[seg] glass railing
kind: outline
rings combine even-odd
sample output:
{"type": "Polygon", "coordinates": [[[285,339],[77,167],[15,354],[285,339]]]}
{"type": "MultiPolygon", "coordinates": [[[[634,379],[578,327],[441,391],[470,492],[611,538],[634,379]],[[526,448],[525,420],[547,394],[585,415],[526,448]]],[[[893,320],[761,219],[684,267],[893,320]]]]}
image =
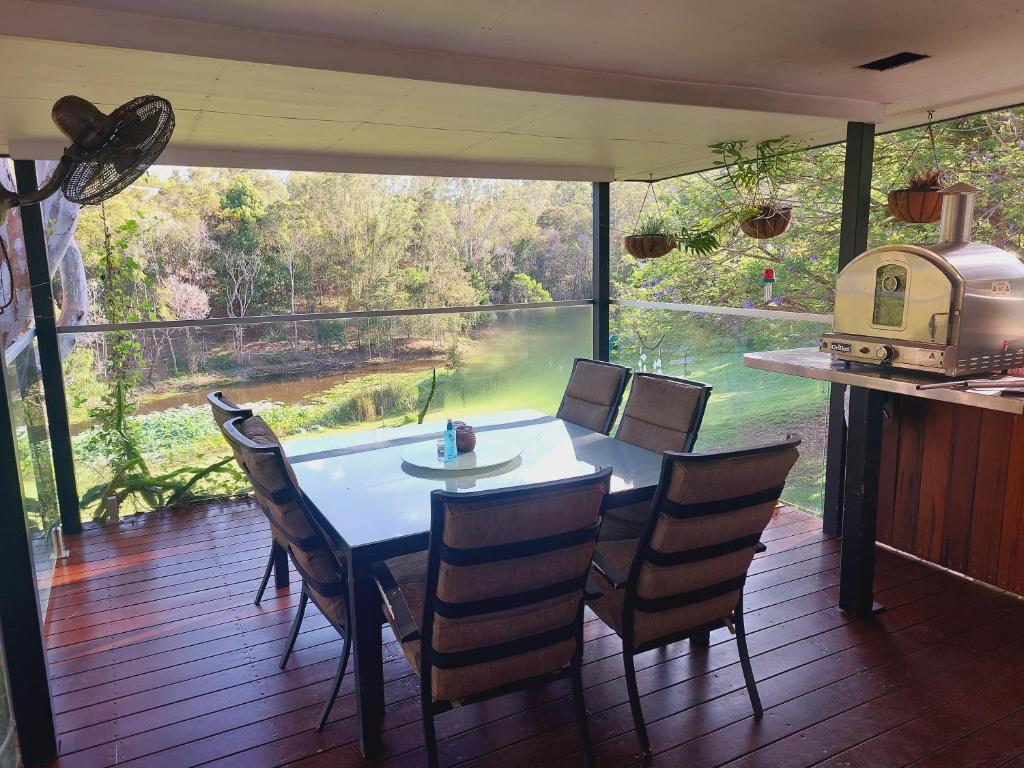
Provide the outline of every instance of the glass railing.
{"type": "Polygon", "coordinates": [[[36,582],[42,614],[45,618],[56,555],[54,548],[55,532],[60,522],[51,457],[49,438],[36,344],[34,334],[30,331],[6,350],[4,363],[5,367],[4,376],[15,429],[16,448],[22,484],[27,526],[32,544],[36,573],[36,582]]]}
{"type": "Polygon", "coordinates": [[[742,354],[753,351],[816,346],[821,334],[831,329],[828,317],[788,314],[781,312],[708,307],[683,309],[638,302],[624,302],[612,309],[611,326],[612,359],[640,371],[656,372],[693,379],[713,385],[713,391],[696,443],[697,450],[739,447],[798,432],[802,439],[800,458],[787,483],[783,498],[788,502],[818,514],[822,512],[828,392],[826,383],[745,368],[742,354]]]}
{"type": "MultiPolygon", "coordinates": [[[[131,432],[151,477],[186,467],[201,468],[227,455],[226,447],[211,418],[205,394],[219,389],[236,402],[254,407],[283,438],[290,453],[308,453],[336,443],[345,432],[415,422],[425,407],[424,421],[527,408],[554,414],[575,357],[592,354],[592,306],[584,305],[410,316],[331,319],[131,330],[128,337],[139,345],[145,366],[137,390],[140,407],[130,420],[131,432]]],[[[88,498],[82,516],[87,519],[101,513],[104,504],[94,491],[110,480],[110,457],[95,415],[108,389],[105,360],[122,331],[79,335],[76,348],[65,361],[65,377],[79,491],[88,498]]],[[[213,475],[191,488],[199,494],[219,495],[244,487],[227,476],[213,475]]]]}

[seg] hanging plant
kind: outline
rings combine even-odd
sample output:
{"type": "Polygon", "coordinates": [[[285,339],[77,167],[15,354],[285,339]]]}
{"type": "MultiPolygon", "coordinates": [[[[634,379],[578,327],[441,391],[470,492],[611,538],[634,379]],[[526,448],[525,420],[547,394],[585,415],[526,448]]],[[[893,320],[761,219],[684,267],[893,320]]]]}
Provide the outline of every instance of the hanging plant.
{"type": "Polygon", "coordinates": [[[887,195],[889,210],[895,219],[908,223],[934,223],[940,219],[942,202],[942,171],[932,168],[916,172],[910,179],[906,187],[890,190],[887,195]]]}
{"type": "Polygon", "coordinates": [[[782,234],[791,223],[793,206],[780,198],[780,187],[794,169],[796,153],[806,148],[804,144],[786,135],[778,138],[764,140],[755,144],[753,153],[747,151],[747,140],[731,140],[708,145],[716,157],[714,165],[723,171],[719,179],[723,209],[718,218],[721,223],[735,222],[745,234],[756,239],[768,239],[782,234]]]}
{"type": "Polygon", "coordinates": [[[624,244],[628,252],[637,259],[649,259],[658,258],[670,252],[678,247],[678,240],[669,230],[668,222],[662,215],[646,215],[639,220],[634,228],[633,232],[624,238],[624,244]]]}
{"type": "Polygon", "coordinates": [[[772,204],[766,204],[749,211],[739,222],[740,229],[747,235],[756,239],[767,239],[775,237],[785,232],[792,220],[792,207],[772,204]]]}
{"type": "Polygon", "coordinates": [[[658,258],[678,248],[689,251],[697,255],[706,255],[714,251],[718,246],[718,241],[713,228],[698,227],[689,228],[676,225],[660,212],[660,206],[656,194],[652,195],[659,210],[657,213],[644,215],[643,210],[648,198],[652,194],[653,182],[649,182],[636,222],[631,233],[624,237],[624,246],[633,257],[642,260],[658,258]]]}
{"type": "MultiPolygon", "coordinates": [[[[945,174],[939,167],[935,140],[932,123],[933,112],[928,112],[927,134],[931,149],[931,167],[917,169],[910,177],[905,187],[890,190],[887,194],[888,207],[892,216],[898,220],[908,223],[935,223],[941,218],[943,178],[945,174]]],[[[908,161],[908,166],[913,167],[914,148],[908,161]]]]}

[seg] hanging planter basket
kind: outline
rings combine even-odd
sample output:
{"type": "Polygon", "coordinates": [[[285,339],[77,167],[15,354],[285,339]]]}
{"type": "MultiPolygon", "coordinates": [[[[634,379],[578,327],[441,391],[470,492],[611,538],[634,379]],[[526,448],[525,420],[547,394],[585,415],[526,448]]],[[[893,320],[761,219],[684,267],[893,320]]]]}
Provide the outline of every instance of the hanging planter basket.
{"type": "Polygon", "coordinates": [[[941,215],[942,195],[939,189],[919,189],[903,188],[889,191],[887,197],[889,210],[893,217],[900,221],[908,223],[933,223],[939,221],[941,215]]]}
{"type": "Polygon", "coordinates": [[[769,239],[780,235],[786,231],[792,220],[792,207],[786,207],[776,208],[765,206],[759,215],[744,219],[739,222],[740,229],[747,235],[756,239],[769,239]]]}
{"type": "Polygon", "coordinates": [[[629,235],[624,238],[624,244],[628,252],[636,259],[652,259],[661,257],[675,249],[679,245],[674,235],[655,234],[653,235],[629,235]]]}
{"type": "MultiPolygon", "coordinates": [[[[935,223],[941,218],[943,180],[945,175],[940,165],[932,123],[933,113],[929,111],[928,116],[927,135],[931,150],[931,165],[916,171],[911,177],[906,187],[890,190],[887,195],[888,206],[892,216],[900,221],[908,223],[935,223]]],[[[911,165],[916,147],[906,162],[911,165]]]]}

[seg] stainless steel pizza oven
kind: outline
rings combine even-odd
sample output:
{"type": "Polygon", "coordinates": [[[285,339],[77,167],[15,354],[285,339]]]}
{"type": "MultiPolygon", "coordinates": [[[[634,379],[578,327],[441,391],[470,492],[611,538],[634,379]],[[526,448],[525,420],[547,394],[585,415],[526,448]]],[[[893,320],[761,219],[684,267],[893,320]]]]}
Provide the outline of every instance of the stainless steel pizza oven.
{"type": "Polygon", "coordinates": [[[869,250],[855,258],[840,272],[837,283],[833,332],[822,337],[821,349],[839,360],[862,363],[873,363],[954,376],[1024,367],[1024,264],[1019,256],[989,245],[969,242],[976,187],[959,183],[945,190],[938,244],[891,245],[869,250]]]}

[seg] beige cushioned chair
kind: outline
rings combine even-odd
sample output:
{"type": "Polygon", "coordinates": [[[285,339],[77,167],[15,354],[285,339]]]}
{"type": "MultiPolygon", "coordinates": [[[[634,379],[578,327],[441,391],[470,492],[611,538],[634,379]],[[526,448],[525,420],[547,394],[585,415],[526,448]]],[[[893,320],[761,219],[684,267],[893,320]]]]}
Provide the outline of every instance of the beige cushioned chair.
{"type": "Polygon", "coordinates": [[[608,435],[614,422],[630,373],[626,367],[606,362],[577,358],[574,362],[569,381],[556,415],[563,420],[577,424],[593,431],[608,435]]]}
{"type": "MultiPolygon", "coordinates": [[[[710,385],[695,381],[651,373],[634,373],[631,388],[615,436],[618,439],[659,454],[667,451],[688,452],[693,450],[712,389],[710,385]]],[[[608,509],[601,533],[601,539],[638,538],[643,532],[650,510],[650,502],[643,502],[616,509],[608,509]]]]}
{"type": "Polygon", "coordinates": [[[325,703],[318,725],[319,730],[325,726],[345,673],[351,648],[346,563],[318,523],[299,487],[297,480],[276,435],[258,415],[244,419],[238,416],[222,424],[222,431],[235,453],[236,458],[252,484],[256,497],[268,515],[276,540],[285,542],[286,550],[302,579],[302,589],[298,607],[280,664],[284,668],[296,642],[308,600],[312,600],[343,639],[343,647],[332,689],[325,703]]]}
{"type": "MultiPolygon", "coordinates": [[[[267,587],[271,574],[275,574],[276,588],[285,588],[288,584],[287,561],[286,548],[287,542],[275,533],[271,524],[271,546],[265,570],[253,604],[259,605],[267,587]]],[[[253,416],[253,412],[249,409],[240,407],[220,391],[209,392],[207,396],[214,419],[219,427],[232,418],[240,417],[244,419],[253,416]]],[[[269,514],[263,509],[265,515],[269,518],[269,514]]]]}
{"type": "Polygon", "coordinates": [[[632,385],[615,438],[660,454],[667,451],[690,452],[694,446],[712,387],[700,382],[651,373],[634,373],[632,379],[632,385]]]}
{"type": "Polygon", "coordinates": [[[643,759],[651,757],[636,681],[634,655],[683,639],[707,644],[709,631],[726,625],[735,631],[745,682],[755,714],[760,717],[762,709],[750,663],[743,622],[743,585],[760,537],[771,518],[789,473],[798,456],[799,437],[789,435],[785,441],[741,450],[697,454],[665,453],[661,478],[645,531],[639,538],[600,542],[594,558],[595,584],[601,592],[588,605],[621,639],[630,704],[643,759]]]}
{"type": "Polygon", "coordinates": [[[387,617],[411,666],[420,676],[422,714],[430,767],[438,765],[433,717],[458,703],[482,700],[544,680],[568,676],[573,684],[577,721],[588,767],[592,756],[583,702],[581,677],[583,596],[609,484],[610,468],[586,477],[495,491],[460,493],[434,491],[431,495],[432,516],[429,552],[397,557],[373,566],[387,617]]]}

